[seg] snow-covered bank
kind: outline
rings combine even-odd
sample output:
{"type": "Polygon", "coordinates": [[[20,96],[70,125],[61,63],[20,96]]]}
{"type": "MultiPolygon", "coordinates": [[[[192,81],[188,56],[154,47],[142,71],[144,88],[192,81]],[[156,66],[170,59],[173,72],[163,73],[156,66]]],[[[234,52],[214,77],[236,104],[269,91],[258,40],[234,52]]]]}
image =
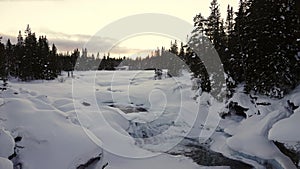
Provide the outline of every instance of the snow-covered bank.
{"type": "MultiPolygon", "coordinates": [[[[131,72],[112,80],[112,72],[101,72],[97,81],[98,85],[94,87],[97,97],[97,104],[99,104],[102,113],[111,126],[109,128],[99,121],[99,112],[88,112],[79,110],[75,111],[74,103],[78,102],[87,107],[95,106],[93,100],[92,95],[87,95],[87,87],[90,86],[89,82],[93,82],[94,72],[76,72],[76,79],[67,79],[62,83],[56,80],[50,81],[16,82],[10,82],[8,90],[1,92],[0,123],[2,134],[0,138],[0,145],[7,145],[1,148],[1,165],[11,167],[11,162],[7,159],[13,154],[11,161],[14,163],[15,167],[19,166],[23,169],[51,169],[56,168],[63,169],[76,168],[85,164],[90,160],[102,153],[101,160],[95,166],[100,168],[105,165],[108,168],[141,168],[141,166],[148,166],[152,168],[202,168],[187,157],[179,156],[173,156],[163,153],[159,155],[143,149],[135,144],[135,140],[129,135],[125,129],[130,120],[137,119],[145,120],[150,118],[154,118],[161,113],[161,108],[156,106],[157,102],[156,95],[159,94],[159,87],[169,88],[170,93],[181,89],[175,81],[155,81],[151,78],[152,74],[140,75],[137,77],[129,79],[134,84],[130,94],[123,92],[128,87],[128,77],[137,75],[131,72]],[[116,108],[110,107],[107,103],[108,96],[112,97],[112,92],[123,94],[114,96],[113,100],[109,100],[119,105],[124,104],[139,105],[148,110],[151,114],[140,113],[141,117],[137,115],[138,113],[126,115],[116,108]],[[143,158],[133,159],[120,156],[109,151],[114,145],[117,150],[137,155],[148,154],[149,158],[143,158]],[[153,92],[149,102],[148,97],[149,93],[145,93],[147,81],[152,83],[156,88],[155,90],[147,89],[153,92]],[[74,98],[74,92],[72,95],[72,90],[75,80],[78,80],[76,85],[79,85],[80,98],[74,98]],[[105,150],[94,142],[90,137],[101,138],[104,144],[105,150]],[[120,137],[116,137],[111,133],[116,131],[128,136],[123,141],[120,137]],[[19,141],[15,144],[13,139],[18,137],[19,141]],[[130,104],[127,99],[128,95],[130,98],[130,104]],[[121,89],[114,89],[121,85],[121,89]],[[110,85],[111,80],[115,85],[110,85]],[[106,142],[110,144],[106,148],[106,142]],[[161,85],[158,83],[165,83],[161,85]]],[[[173,106],[177,105],[176,98],[173,106]]]]}
{"type": "Polygon", "coordinates": [[[234,102],[238,105],[244,108],[247,118],[238,123],[237,122],[229,123],[227,121],[223,127],[225,132],[230,135],[226,140],[226,145],[232,150],[236,152],[241,153],[240,156],[253,159],[257,158],[266,160],[274,166],[272,167],[277,167],[289,169],[296,168],[295,164],[284,154],[278,149],[273,142],[273,140],[285,143],[285,141],[291,141],[296,142],[300,140],[297,130],[299,126],[297,122],[299,119],[296,115],[299,110],[296,106],[299,106],[299,98],[294,97],[300,95],[298,88],[291,94],[280,100],[272,99],[263,96],[245,95],[240,88],[228,102],[234,102]],[[281,124],[288,120],[290,123],[281,124]],[[283,139],[284,137],[289,140],[283,139]]]}
{"type": "MultiPolygon", "coordinates": [[[[73,124],[66,114],[60,111],[48,104],[34,97],[29,98],[5,98],[6,104],[0,108],[1,114],[1,126],[10,131],[14,137],[20,136],[23,139],[17,144],[19,145],[16,149],[16,157],[12,159],[16,165],[19,164],[23,167],[21,168],[36,169],[42,168],[46,169],[76,167],[76,165],[88,160],[88,158],[92,156],[96,153],[101,153],[100,148],[91,141],[82,130],[80,126],[73,124]],[[81,159],[77,161],[72,164],[73,159],[81,159]]],[[[10,151],[9,156],[13,154],[10,151]]],[[[3,157],[8,157],[8,155],[3,157]]]]}
{"type": "MultiPolygon", "coordinates": [[[[296,89],[292,94],[280,100],[275,100],[262,96],[251,96],[241,93],[241,87],[229,102],[235,102],[245,109],[246,119],[238,118],[234,115],[228,118],[221,119],[218,113],[224,113],[229,108],[223,103],[219,103],[207,93],[203,93],[200,97],[196,98],[197,93],[191,89],[193,85],[187,72],[183,77],[158,80],[153,79],[154,71],[121,71],[117,72],[101,71],[99,72],[75,72],[75,79],[67,78],[63,81],[54,80],[52,81],[10,82],[7,90],[0,93],[0,165],[11,166],[11,161],[15,165],[22,165],[23,169],[57,168],[66,169],[83,166],[93,159],[98,159],[91,167],[113,169],[126,168],[134,169],[145,168],[158,169],[207,168],[189,158],[182,155],[174,156],[166,153],[184,140],[199,140],[205,143],[199,145],[221,153],[226,157],[241,161],[257,168],[264,168],[264,164],[254,159],[273,160],[284,168],[289,169],[295,167],[289,158],[280,152],[278,148],[273,144],[272,140],[283,141],[300,141],[297,130],[299,116],[299,109],[291,110],[288,101],[299,107],[300,97],[300,90],[296,89]],[[210,140],[205,140],[210,136],[210,140]],[[8,160],[9,156],[13,160],[8,160]],[[13,140],[18,137],[17,141],[13,140]]],[[[217,166],[216,168],[229,168],[217,166]]]]}

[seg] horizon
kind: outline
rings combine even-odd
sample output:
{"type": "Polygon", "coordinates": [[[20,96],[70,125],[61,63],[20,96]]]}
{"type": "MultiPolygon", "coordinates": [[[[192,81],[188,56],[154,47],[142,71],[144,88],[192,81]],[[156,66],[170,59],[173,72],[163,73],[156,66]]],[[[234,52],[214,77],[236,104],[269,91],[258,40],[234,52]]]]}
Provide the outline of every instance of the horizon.
{"type": "MultiPolygon", "coordinates": [[[[94,0],[87,2],[80,0],[73,1],[67,0],[16,0],[12,1],[0,1],[1,7],[0,6],[1,20],[3,24],[0,34],[3,38],[1,42],[5,43],[8,38],[13,42],[15,42],[20,29],[23,35],[27,25],[30,25],[32,32],[35,32],[37,37],[46,35],[50,45],[55,44],[60,53],[72,52],[76,47],[80,51],[90,39],[102,28],[111,23],[125,17],[137,14],[146,13],[158,13],[173,16],[185,21],[193,25],[193,17],[199,13],[206,17],[210,14],[209,8],[211,1],[190,0],[185,2],[179,1],[173,1],[169,0],[161,2],[157,0],[151,1],[141,1],[135,0],[125,1],[98,1],[94,0]],[[15,21],[19,21],[17,25],[15,21]],[[25,14],[23,12],[29,11],[25,14]]],[[[158,47],[169,47],[171,41],[176,39],[168,37],[164,37],[157,35],[150,36],[148,35],[141,35],[136,37],[132,37],[121,42],[110,51],[112,57],[128,57],[135,58],[140,55],[144,57],[149,54],[158,47]]],[[[224,19],[226,18],[227,5],[230,4],[236,12],[239,0],[219,1],[221,14],[224,19]]],[[[116,42],[110,37],[99,37],[97,43],[104,45],[110,45],[116,42]]],[[[97,49],[87,49],[90,56],[98,53],[97,49]]],[[[187,35],[191,32],[182,32],[187,35]]]]}

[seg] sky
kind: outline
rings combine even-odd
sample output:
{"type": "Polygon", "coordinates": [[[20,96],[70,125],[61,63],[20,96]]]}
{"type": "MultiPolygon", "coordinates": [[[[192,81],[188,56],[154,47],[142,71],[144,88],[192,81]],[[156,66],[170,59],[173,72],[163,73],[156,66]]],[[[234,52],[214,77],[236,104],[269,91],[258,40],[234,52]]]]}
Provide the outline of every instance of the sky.
{"type": "MultiPolygon", "coordinates": [[[[0,0],[0,36],[3,36],[3,43],[8,37],[14,42],[20,29],[23,33],[29,23],[32,30],[37,36],[46,35],[50,43],[54,43],[60,52],[71,51],[76,48],[80,49],[100,30],[110,24],[115,22],[119,19],[133,15],[147,13],[156,13],[169,15],[178,18],[187,22],[193,25],[193,18],[196,14],[200,13],[205,16],[210,15],[209,7],[211,0],[130,0],[53,0],[0,0]]],[[[118,44],[111,51],[111,55],[124,56],[136,56],[150,51],[161,46],[170,46],[170,41],[175,38],[164,36],[158,34],[154,35],[145,34],[143,35],[132,36],[122,41],[118,41],[118,44]]],[[[222,16],[224,19],[226,16],[227,5],[229,4],[237,9],[239,0],[219,0],[222,16]]],[[[115,39],[101,35],[97,40],[97,46],[101,45],[108,46],[117,43],[115,39]]],[[[91,53],[97,53],[97,49],[87,50],[91,53]]]]}

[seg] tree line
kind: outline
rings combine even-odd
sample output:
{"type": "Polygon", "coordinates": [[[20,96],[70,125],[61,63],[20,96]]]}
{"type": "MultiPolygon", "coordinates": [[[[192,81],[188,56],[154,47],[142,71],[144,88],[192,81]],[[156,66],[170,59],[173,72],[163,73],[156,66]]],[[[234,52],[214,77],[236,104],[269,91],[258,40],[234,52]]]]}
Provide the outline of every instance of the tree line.
{"type": "Polygon", "coordinates": [[[56,46],[53,44],[50,50],[48,39],[44,36],[36,37],[35,33],[33,33],[28,25],[25,31],[25,35],[23,38],[21,31],[19,31],[16,44],[11,43],[10,39],[8,39],[5,45],[0,41],[0,75],[1,79],[5,81],[10,77],[18,78],[23,81],[27,81],[37,79],[41,79],[50,80],[56,78],[60,74],[62,69],[66,70],[70,67],[72,67],[72,62],[75,58],[76,52],[75,52],[70,56],[62,57],[58,57],[57,50],[56,46]]]}
{"type": "Polygon", "coordinates": [[[58,53],[55,44],[50,47],[48,40],[46,36],[40,36],[37,38],[35,33],[32,32],[28,24],[23,36],[21,31],[19,31],[16,44],[12,44],[10,39],[7,40],[6,44],[2,43],[0,37],[0,80],[6,81],[10,78],[14,77],[19,79],[23,81],[38,80],[38,79],[45,80],[50,80],[54,79],[64,71],[68,72],[68,76],[73,76],[73,70],[88,70],[92,69],[96,70],[114,70],[114,67],[118,66],[118,65],[122,59],[110,58],[108,53],[108,56],[104,56],[103,59],[93,57],[89,57],[82,55],[80,55],[80,51],[77,49],[70,53],[68,52],[64,54],[58,53]],[[94,63],[101,63],[99,66],[94,63]],[[95,69],[95,65],[97,68],[95,69]]]}

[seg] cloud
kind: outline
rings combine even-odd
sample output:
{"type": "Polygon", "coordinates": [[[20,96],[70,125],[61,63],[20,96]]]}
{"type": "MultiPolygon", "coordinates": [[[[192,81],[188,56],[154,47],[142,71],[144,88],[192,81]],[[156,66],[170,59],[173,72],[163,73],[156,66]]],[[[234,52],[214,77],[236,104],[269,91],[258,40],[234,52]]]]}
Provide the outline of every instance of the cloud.
{"type": "Polygon", "coordinates": [[[0,33],[0,37],[2,37],[1,42],[5,44],[6,44],[7,40],[10,39],[11,43],[16,43],[17,39],[17,36],[5,35],[7,34],[0,33]]]}
{"type": "MultiPolygon", "coordinates": [[[[65,52],[70,51],[70,52],[77,48],[80,50],[83,48],[87,48],[87,49],[89,53],[93,53],[95,54],[99,52],[101,53],[105,53],[109,52],[113,55],[118,55],[116,56],[123,55],[130,55],[138,53],[142,53],[148,50],[143,49],[134,49],[116,45],[117,41],[111,38],[107,37],[103,37],[93,36],[81,34],[68,34],[60,32],[56,32],[48,30],[43,30],[42,29],[41,34],[36,34],[37,38],[45,34],[49,42],[49,45],[55,44],[59,51],[64,53],[65,52]]],[[[6,43],[7,39],[10,39],[12,43],[16,43],[17,39],[17,35],[15,36],[8,35],[0,33],[0,37],[1,35],[3,38],[1,42],[6,43]]]]}
{"type": "Polygon", "coordinates": [[[72,51],[76,48],[80,49],[83,48],[87,48],[89,53],[93,53],[95,54],[99,52],[102,53],[106,53],[110,52],[111,54],[120,55],[131,55],[135,53],[141,53],[146,51],[143,49],[134,49],[116,45],[117,42],[118,41],[109,37],[103,37],[95,36],[80,34],[68,34],[60,32],[56,32],[48,30],[44,30],[45,33],[50,42],[54,43],[60,51],[72,51]]]}

